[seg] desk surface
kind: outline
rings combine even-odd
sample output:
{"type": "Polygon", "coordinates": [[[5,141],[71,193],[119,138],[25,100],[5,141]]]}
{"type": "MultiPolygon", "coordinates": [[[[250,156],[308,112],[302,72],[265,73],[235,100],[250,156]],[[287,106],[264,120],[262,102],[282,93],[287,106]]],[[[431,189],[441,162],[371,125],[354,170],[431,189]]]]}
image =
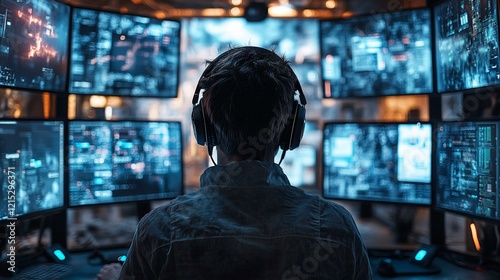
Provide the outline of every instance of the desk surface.
{"type": "Polygon", "coordinates": [[[445,280],[460,280],[464,279],[471,280],[496,280],[500,279],[500,273],[493,271],[477,271],[460,267],[449,262],[440,257],[436,257],[432,264],[433,266],[441,269],[441,272],[437,274],[425,275],[414,275],[408,276],[388,277],[382,276],[377,273],[377,268],[381,258],[372,258],[370,259],[372,267],[374,274],[374,279],[394,279],[417,280],[430,280],[434,279],[445,280]]]}
{"type": "MultiPolygon", "coordinates": [[[[382,257],[371,257],[370,259],[374,274],[374,279],[393,279],[416,280],[428,280],[432,279],[447,280],[459,280],[463,279],[472,280],[496,280],[500,279],[500,273],[493,271],[477,271],[457,266],[438,256],[433,262],[433,265],[440,268],[441,272],[438,274],[414,276],[384,277],[375,272],[382,257]]],[[[75,267],[72,272],[61,279],[70,280],[95,280],[96,276],[102,265],[93,265],[89,263],[88,256],[92,253],[86,252],[81,252],[77,253],[71,253],[69,264],[75,267]]],[[[113,259],[122,254],[126,253],[127,249],[115,249],[111,250],[106,250],[102,251],[105,258],[113,259]]],[[[11,278],[0,278],[1,279],[11,279],[13,280],[22,279],[22,272],[15,277],[11,278]]]]}

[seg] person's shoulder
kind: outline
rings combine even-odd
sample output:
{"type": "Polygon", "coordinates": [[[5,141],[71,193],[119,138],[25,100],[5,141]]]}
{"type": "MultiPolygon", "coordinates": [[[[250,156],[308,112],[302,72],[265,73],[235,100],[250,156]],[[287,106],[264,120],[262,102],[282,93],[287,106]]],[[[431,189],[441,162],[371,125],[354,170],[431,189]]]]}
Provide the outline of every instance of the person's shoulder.
{"type": "Polygon", "coordinates": [[[333,201],[328,200],[324,198],[319,194],[308,192],[296,187],[291,187],[290,189],[294,192],[303,197],[304,200],[309,201],[312,203],[316,203],[323,207],[325,207],[335,209],[346,209],[343,206],[333,201]]]}
{"type": "Polygon", "coordinates": [[[149,239],[149,235],[154,234],[157,232],[165,231],[169,228],[170,219],[168,215],[166,215],[164,209],[169,207],[168,202],[165,204],[160,206],[153,209],[148,213],[141,218],[137,226],[137,232],[139,239],[149,239]]]}
{"type": "Polygon", "coordinates": [[[181,195],[171,200],[167,201],[163,204],[153,209],[148,213],[140,220],[139,224],[145,226],[147,225],[161,223],[170,220],[173,211],[175,211],[181,206],[185,204],[189,204],[193,202],[198,195],[199,197],[199,190],[197,191],[181,195]]]}
{"type": "Polygon", "coordinates": [[[148,213],[141,218],[137,226],[137,233],[139,240],[146,242],[153,237],[156,238],[159,236],[163,236],[164,238],[168,238],[172,227],[171,223],[176,207],[184,201],[189,201],[191,196],[194,195],[190,193],[188,194],[181,195],[171,200],[167,201],[163,204],[153,209],[148,213]]]}
{"type": "Polygon", "coordinates": [[[350,212],[343,206],[333,201],[327,200],[318,194],[307,192],[299,188],[293,186],[286,189],[288,191],[295,194],[293,195],[300,201],[318,206],[321,212],[325,212],[338,213],[344,215],[351,216],[350,212]]]}
{"type": "Polygon", "coordinates": [[[340,213],[344,215],[352,216],[351,215],[351,214],[347,209],[347,208],[340,204],[333,201],[330,201],[325,199],[319,196],[320,204],[321,205],[324,207],[325,211],[332,211],[340,213]]]}
{"type": "Polygon", "coordinates": [[[324,198],[319,195],[313,194],[306,194],[304,195],[308,196],[312,203],[316,204],[318,208],[318,211],[323,220],[327,221],[331,221],[335,223],[349,225],[353,225],[354,221],[353,217],[351,213],[347,208],[340,204],[333,201],[328,200],[324,198]]]}

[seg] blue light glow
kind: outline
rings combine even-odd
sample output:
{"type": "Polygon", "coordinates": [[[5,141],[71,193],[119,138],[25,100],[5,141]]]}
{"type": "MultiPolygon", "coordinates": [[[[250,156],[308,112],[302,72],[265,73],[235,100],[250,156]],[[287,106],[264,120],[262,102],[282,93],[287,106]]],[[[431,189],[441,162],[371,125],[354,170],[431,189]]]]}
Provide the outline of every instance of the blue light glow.
{"type": "Polygon", "coordinates": [[[54,255],[60,260],[61,260],[61,261],[66,259],[66,258],[65,254],[60,250],[58,249],[54,251],[54,255]]]}
{"type": "Polygon", "coordinates": [[[427,252],[426,250],[420,250],[415,256],[415,260],[420,261],[426,256],[427,252]]]}

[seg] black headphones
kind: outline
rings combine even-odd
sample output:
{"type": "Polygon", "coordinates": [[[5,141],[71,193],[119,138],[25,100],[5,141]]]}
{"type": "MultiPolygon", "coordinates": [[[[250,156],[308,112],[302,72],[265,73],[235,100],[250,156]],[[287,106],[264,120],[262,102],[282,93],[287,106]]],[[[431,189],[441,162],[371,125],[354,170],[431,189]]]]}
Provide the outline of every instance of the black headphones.
{"type": "MultiPolygon", "coordinates": [[[[214,146],[218,145],[213,126],[207,118],[202,105],[201,104],[199,96],[202,89],[200,84],[201,80],[209,74],[218,62],[232,53],[242,48],[253,48],[270,52],[269,50],[257,47],[247,46],[228,50],[212,61],[202,74],[195,90],[192,102],[193,106],[192,115],[192,122],[194,135],[199,145],[207,145],[210,157],[214,146]]],[[[306,99],[298,79],[290,66],[287,66],[292,74],[295,81],[295,91],[299,93],[300,104],[296,99],[294,102],[291,114],[285,127],[280,137],[279,145],[283,151],[292,150],[298,147],[303,135],[305,126],[306,108],[305,110],[306,99]]]]}

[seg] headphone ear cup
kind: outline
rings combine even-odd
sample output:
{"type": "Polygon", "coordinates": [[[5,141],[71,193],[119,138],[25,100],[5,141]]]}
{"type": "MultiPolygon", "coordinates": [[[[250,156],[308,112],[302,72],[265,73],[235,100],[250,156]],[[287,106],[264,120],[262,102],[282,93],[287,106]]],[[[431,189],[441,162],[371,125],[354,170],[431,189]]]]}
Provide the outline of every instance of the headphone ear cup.
{"type": "Polygon", "coordinates": [[[198,144],[203,146],[206,142],[205,131],[205,124],[202,110],[201,109],[201,105],[199,104],[193,107],[191,118],[192,118],[193,133],[198,144]]]}
{"type": "Polygon", "coordinates": [[[292,109],[292,113],[281,135],[280,140],[280,146],[282,150],[292,150],[298,147],[303,136],[305,126],[306,110],[304,106],[295,101],[292,109]]]}
{"type": "Polygon", "coordinates": [[[202,146],[206,144],[207,146],[212,147],[216,146],[217,144],[216,138],[210,123],[207,123],[201,104],[193,106],[192,115],[192,123],[194,135],[196,140],[198,144],[202,146]]]}

